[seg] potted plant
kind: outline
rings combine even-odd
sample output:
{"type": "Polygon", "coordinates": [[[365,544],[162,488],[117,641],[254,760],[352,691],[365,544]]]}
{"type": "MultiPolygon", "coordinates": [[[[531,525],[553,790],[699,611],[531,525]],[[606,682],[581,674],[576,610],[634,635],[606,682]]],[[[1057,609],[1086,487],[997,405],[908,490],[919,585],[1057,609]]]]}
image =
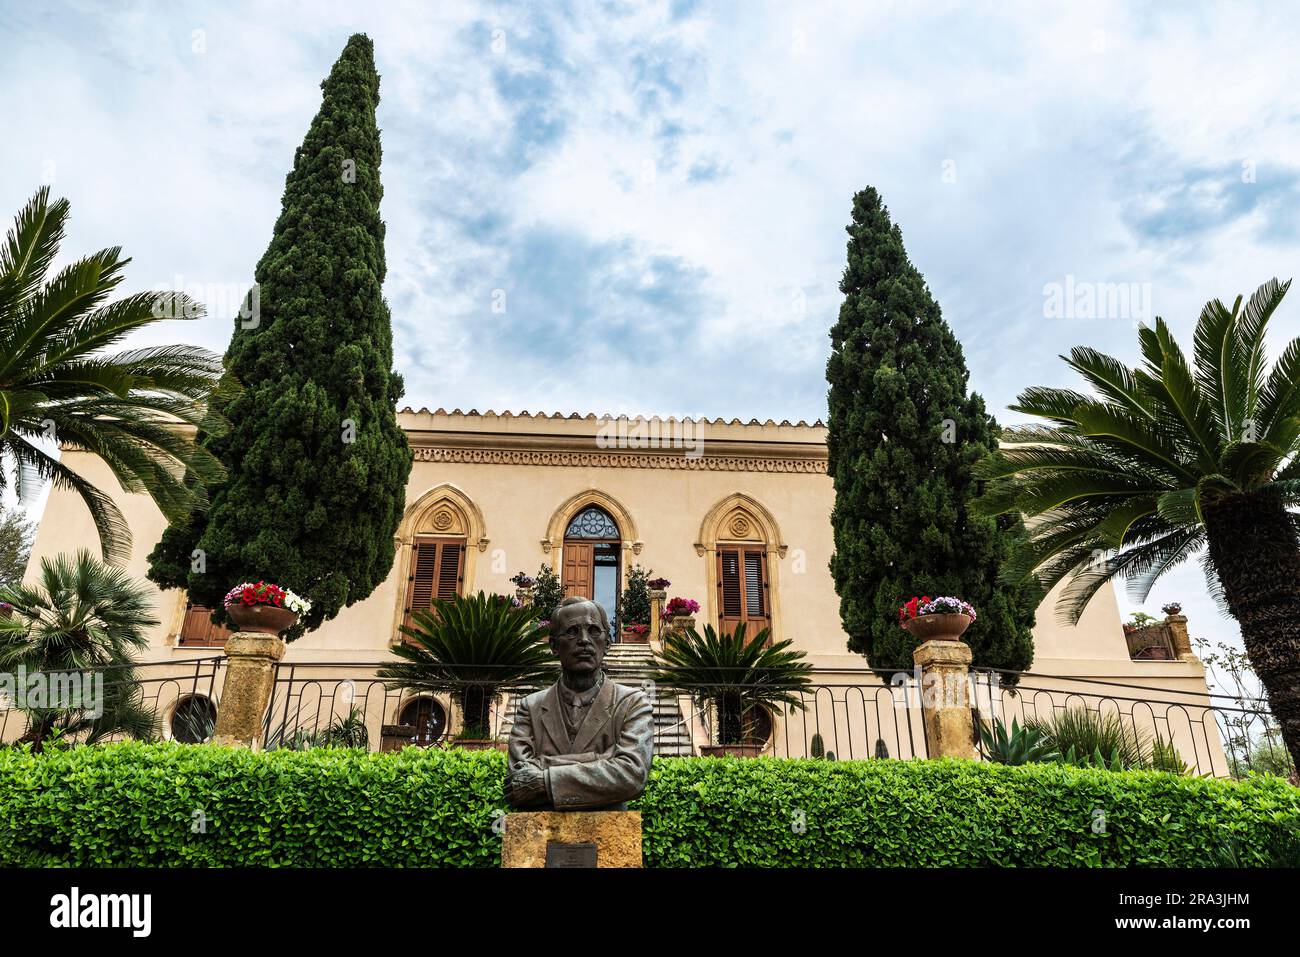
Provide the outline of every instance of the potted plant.
{"type": "Polygon", "coordinates": [[[516,597],[522,602],[528,604],[532,603],[533,595],[536,585],[537,580],[521,572],[511,578],[510,582],[516,585],[516,597]]]}
{"type": "Polygon", "coordinates": [[[976,618],[976,613],[973,606],[961,599],[953,597],[932,598],[925,596],[911,598],[899,608],[899,624],[920,642],[932,640],[958,640],[976,618]]]}
{"type": "Polygon", "coordinates": [[[700,605],[696,600],[679,597],[674,597],[669,601],[661,615],[661,620],[669,626],[668,630],[675,634],[681,634],[693,629],[695,622],[694,615],[700,611],[700,605]]]}
{"type": "Polygon", "coordinates": [[[617,618],[620,627],[621,641],[637,643],[648,641],[649,626],[651,613],[651,601],[648,586],[649,572],[640,565],[635,565],[628,570],[627,583],[619,599],[617,618]]]}
{"type": "Polygon", "coordinates": [[[656,599],[662,603],[667,599],[667,590],[671,585],[671,581],[662,577],[657,577],[647,580],[646,585],[649,597],[653,600],[656,599]]]}
{"type": "Polygon", "coordinates": [[[300,615],[304,614],[312,607],[309,602],[282,586],[264,581],[253,583],[246,582],[237,585],[228,592],[223,601],[227,613],[234,622],[238,631],[268,634],[277,636],[295,625],[300,615]]]}
{"type": "Polygon", "coordinates": [[[453,745],[474,750],[506,748],[496,740],[492,725],[492,705],[500,694],[554,680],[556,665],[546,642],[547,632],[539,623],[533,606],[516,607],[508,597],[479,593],[474,596],[434,600],[430,609],[413,613],[411,625],[400,628],[409,640],[391,649],[402,660],[377,671],[390,688],[449,694],[462,713],[462,727],[453,740],[453,745]]]}
{"type": "Polygon", "coordinates": [[[539,620],[547,619],[564,597],[562,582],[549,565],[542,564],[534,577],[521,572],[509,580],[516,585],[516,597],[531,608],[539,620]]]}
{"type": "Polygon", "coordinates": [[[1172,602],[1162,606],[1162,611],[1165,615],[1170,617],[1180,615],[1182,611],[1181,603],[1176,602],[1172,602]]]}
{"type": "Polygon", "coordinates": [[[625,625],[622,629],[622,641],[626,643],[647,643],[649,640],[649,624],[637,624],[625,625]]]}
{"type": "Polygon", "coordinates": [[[746,641],[744,622],[732,633],[719,635],[711,625],[706,625],[702,635],[692,627],[682,633],[665,635],[663,651],[657,656],[657,669],[648,677],[658,685],[689,696],[699,704],[712,707],[716,713],[715,736],[718,741],[701,747],[701,756],[756,757],[767,744],[755,737],[761,714],[770,718],[776,706],[784,704],[801,710],[805,708],[800,691],[809,683],[812,666],[802,651],[790,651],[791,639],[769,644],[770,629],[763,629],[746,641]]]}

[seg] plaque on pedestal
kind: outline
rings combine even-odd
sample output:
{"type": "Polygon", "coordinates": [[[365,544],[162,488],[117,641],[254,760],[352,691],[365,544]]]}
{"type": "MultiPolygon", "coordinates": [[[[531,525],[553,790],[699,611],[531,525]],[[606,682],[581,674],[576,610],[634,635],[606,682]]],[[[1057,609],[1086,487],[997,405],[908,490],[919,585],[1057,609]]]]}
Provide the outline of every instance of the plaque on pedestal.
{"type": "Polygon", "coordinates": [[[502,866],[509,868],[578,867],[615,868],[638,868],[642,866],[642,833],[640,812],[628,811],[559,812],[543,811],[515,813],[505,815],[502,849],[502,866]]]}
{"type": "Polygon", "coordinates": [[[598,868],[598,854],[596,844],[592,843],[569,844],[554,842],[548,842],[546,849],[546,868],[598,868]]]}

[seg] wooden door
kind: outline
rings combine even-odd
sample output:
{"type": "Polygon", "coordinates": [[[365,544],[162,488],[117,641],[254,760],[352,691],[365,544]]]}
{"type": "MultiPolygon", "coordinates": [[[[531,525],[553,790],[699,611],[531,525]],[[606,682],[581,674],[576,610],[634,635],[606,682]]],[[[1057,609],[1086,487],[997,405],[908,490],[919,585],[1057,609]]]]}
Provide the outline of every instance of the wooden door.
{"type": "Polygon", "coordinates": [[[594,544],[589,542],[576,542],[566,541],[563,546],[563,576],[562,580],[564,598],[575,596],[590,599],[594,597],[594,544]]]}

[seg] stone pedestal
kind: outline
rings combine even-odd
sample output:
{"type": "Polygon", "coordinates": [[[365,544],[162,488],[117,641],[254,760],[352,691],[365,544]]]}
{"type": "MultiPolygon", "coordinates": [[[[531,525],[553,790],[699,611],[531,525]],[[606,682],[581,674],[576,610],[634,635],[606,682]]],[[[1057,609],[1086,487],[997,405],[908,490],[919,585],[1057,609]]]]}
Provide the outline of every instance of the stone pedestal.
{"type": "Polygon", "coordinates": [[[662,637],[663,623],[661,617],[667,593],[663,590],[650,590],[648,594],[650,599],[650,623],[649,642],[657,648],[662,650],[662,637]]]}
{"type": "Polygon", "coordinates": [[[686,632],[695,627],[696,623],[695,617],[691,615],[678,615],[669,619],[667,628],[664,633],[665,636],[671,635],[679,638],[685,636],[686,632]]]}
{"type": "Polygon", "coordinates": [[[969,682],[969,669],[973,652],[965,642],[953,640],[929,640],[917,647],[913,653],[914,661],[921,671],[920,692],[929,758],[951,757],[976,759],[978,755],[975,744],[969,682]]]}
{"type": "Polygon", "coordinates": [[[1184,661],[1198,661],[1193,649],[1187,625],[1188,619],[1183,614],[1175,614],[1166,616],[1165,622],[1175,658],[1184,661]]]}
{"type": "Polygon", "coordinates": [[[276,666],[285,654],[286,643],[276,636],[261,633],[237,632],[228,639],[225,645],[227,668],[218,709],[217,721],[213,740],[217,745],[239,746],[257,749],[261,746],[267,708],[273,691],[276,666]]]}
{"type": "Polygon", "coordinates": [[[642,868],[642,829],[640,811],[562,811],[509,813],[505,816],[502,849],[502,866],[506,868],[539,868],[548,866],[548,846],[550,846],[550,866],[590,867],[593,850],[596,868],[642,868]]]}

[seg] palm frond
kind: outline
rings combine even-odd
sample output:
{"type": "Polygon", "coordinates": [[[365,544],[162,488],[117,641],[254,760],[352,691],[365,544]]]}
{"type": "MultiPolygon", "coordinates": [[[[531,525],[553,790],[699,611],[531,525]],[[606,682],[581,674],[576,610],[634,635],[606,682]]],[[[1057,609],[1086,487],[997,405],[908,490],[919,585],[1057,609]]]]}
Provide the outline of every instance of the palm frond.
{"type": "Polygon", "coordinates": [[[65,198],[49,203],[49,186],[42,186],[17,216],[0,249],[0,314],[8,315],[15,304],[27,299],[36,292],[57,255],[64,233],[70,205],[65,198]]]}
{"type": "Polygon", "coordinates": [[[211,400],[237,394],[237,384],[224,373],[220,358],[205,350],[184,346],[138,347],[113,356],[103,351],[127,335],[163,318],[194,318],[203,308],[181,293],[140,293],[106,302],[122,280],[127,260],[116,247],[73,262],[45,279],[58,253],[68,212],[67,201],[50,202],[48,189],[41,189],[18,216],[0,252],[0,488],[5,487],[13,469],[18,493],[25,502],[48,479],[75,490],[90,509],[105,557],[117,561],[129,554],[130,532],[110,497],[43,449],[53,440],[101,457],[125,491],[149,493],[169,521],[182,522],[207,503],[205,487],[224,478],[224,470],[208,450],[195,444],[195,431],[219,435],[228,425],[211,400]]]}
{"type": "Polygon", "coordinates": [[[1140,416],[1152,417],[1148,400],[1140,388],[1135,372],[1115,358],[1086,347],[1075,347],[1064,361],[1080,373],[1105,397],[1140,416]]]}
{"type": "Polygon", "coordinates": [[[1288,291],[1291,280],[1281,283],[1274,277],[1262,284],[1249,299],[1239,321],[1239,335],[1243,353],[1244,378],[1246,387],[1244,417],[1247,421],[1256,415],[1258,402],[1263,389],[1263,369],[1266,361],[1265,348],[1265,332],[1268,322],[1288,291]]]}
{"type": "Polygon", "coordinates": [[[1258,440],[1280,445],[1274,438],[1274,431],[1284,429],[1287,420],[1300,416],[1300,337],[1288,343],[1266,380],[1259,402],[1256,428],[1258,440]]]}
{"type": "Polygon", "coordinates": [[[1194,333],[1195,382],[1203,393],[1223,435],[1230,439],[1238,433],[1245,407],[1246,380],[1245,359],[1239,344],[1238,317],[1241,301],[1239,296],[1230,311],[1219,299],[1212,300],[1203,308],[1194,333]]]}
{"type": "Polygon", "coordinates": [[[99,539],[104,560],[116,564],[129,560],[132,538],[129,525],[112,498],[77,473],[49,455],[38,447],[11,432],[9,436],[0,440],[0,459],[6,452],[13,457],[19,469],[21,491],[25,494],[33,483],[32,474],[41,482],[52,480],[56,486],[68,488],[77,493],[89,511],[99,539]]]}

